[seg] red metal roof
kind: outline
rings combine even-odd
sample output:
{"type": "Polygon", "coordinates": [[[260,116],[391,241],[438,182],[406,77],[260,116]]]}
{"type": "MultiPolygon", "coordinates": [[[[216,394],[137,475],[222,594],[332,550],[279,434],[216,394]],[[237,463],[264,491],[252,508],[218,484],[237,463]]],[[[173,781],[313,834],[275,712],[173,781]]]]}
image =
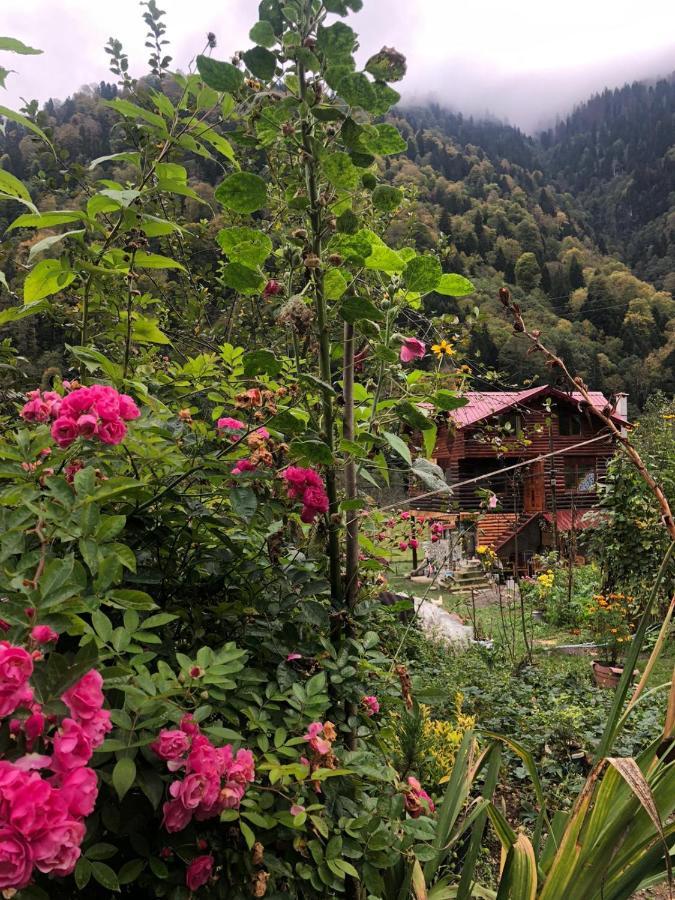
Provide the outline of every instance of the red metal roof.
{"type": "MultiPolygon", "coordinates": [[[[458,428],[466,427],[477,423],[489,417],[542,396],[550,395],[556,399],[576,403],[583,403],[584,399],[580,393],[576,392],[569,394],[549,387],[545,385],[521,391],[481,392],[467,392],[463,395],[469,400],[468,404],[451,412],[451,416],[458,428]]],[[[609,403],[602,392],[590,391],[590,396],[593,406],[602,411],[609,403]]],[[[618,423],[629,424],[615,413],[612,418],[618,423]]]]}

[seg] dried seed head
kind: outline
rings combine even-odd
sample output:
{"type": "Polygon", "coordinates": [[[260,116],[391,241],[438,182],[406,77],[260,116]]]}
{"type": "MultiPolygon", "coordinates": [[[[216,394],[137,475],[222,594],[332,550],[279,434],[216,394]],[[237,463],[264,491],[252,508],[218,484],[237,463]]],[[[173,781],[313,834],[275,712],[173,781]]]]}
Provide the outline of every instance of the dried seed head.
{"type": "Polygon", "coordinates": [[[313,312],[301,296],[296,295],[290,298],[281,308],[277,316],[277,322],[282,325],[289,327],[299,334],[306,334],[310,328],[313,318],[313,312]]]}

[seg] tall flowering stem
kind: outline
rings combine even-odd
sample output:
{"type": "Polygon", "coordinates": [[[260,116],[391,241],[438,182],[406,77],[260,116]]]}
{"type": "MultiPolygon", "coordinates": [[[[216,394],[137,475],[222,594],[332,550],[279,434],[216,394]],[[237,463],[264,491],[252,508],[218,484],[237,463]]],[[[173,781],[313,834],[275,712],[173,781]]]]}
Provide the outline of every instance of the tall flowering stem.
{"type": "MultiPolygon", "coordinates": [[[[312,254],[319,263],[311,272],[318,328],[320,373],[324,386],[322,390],[322,416],[323,436],[332,456],[335,451],[333,398],[331,384],[331,344],[323,270],[321,262],[323,231],[324,224],[318,184],[318,164],[314,155],[312,123],[304,112],[301,122],[303,164],[309,202],[310,242],[312,254]]],[[[326,489],[329,500],[328,527],[328,548],[331,594],[334,603],[341,605],[343,598],[340,557],[339,532],[339,512],[335,465],[331,464],[326,471],[326,489]]],[[[305,15],[303,39],[309,38],[315,24],[312,1],[308,0],[305,5],[305,15]]],[[[301,101],[307,105],[307,81],[305,67],[299,63],[298,72],[301,101]]]]}

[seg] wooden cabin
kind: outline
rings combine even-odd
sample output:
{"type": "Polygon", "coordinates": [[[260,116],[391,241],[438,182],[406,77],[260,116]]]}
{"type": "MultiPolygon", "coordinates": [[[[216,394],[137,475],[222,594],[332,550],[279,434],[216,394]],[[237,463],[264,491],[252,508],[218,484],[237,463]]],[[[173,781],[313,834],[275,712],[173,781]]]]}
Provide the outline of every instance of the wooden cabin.
{"type": "MultiPolygon", "coordinates": [[[[581,395],[544,386],[521,391],[468,392],[466,405],[450,413],[448,425],[439,427],[433,461],[443,470],[454,494],[419,500],[419,510],[460,514],[478,513],[476,542],[493,547],[504,564],[517,565],[521,571],[529,571],[531,556],[554,544],[554,532],[559,539],[569,532],[581,530],[590,524],[589,512],[596,505],[597,487],[604,479],[608,462],[615,451],[615,440],[598,418],[592,415],[581,395]],[[545,459],[536,458],[558,451],[545,459]]],[[[592,406],[611,414],[613,421],[622,429],[627,427],[627,395],[619,395],[613,408],[601,392],[591,392],[592,406]]]]}

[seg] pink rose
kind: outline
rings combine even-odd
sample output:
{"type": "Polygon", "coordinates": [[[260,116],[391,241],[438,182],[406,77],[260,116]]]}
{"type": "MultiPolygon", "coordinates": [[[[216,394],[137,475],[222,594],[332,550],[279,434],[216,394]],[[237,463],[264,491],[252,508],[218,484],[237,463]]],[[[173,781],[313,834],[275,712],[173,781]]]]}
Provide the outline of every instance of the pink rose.
{"type": "Polygon", "coordinates": [[[380,712],[380,705],[376,697],[372,695],[363,696],[361,703],[365,709],[367,717],[371,717],[380,712]]]}
{"type": "Polygon", "coordinates": [[[98,428],[98,418],[90,413],[80,415],[76,422],[78,435],[87,439],[91,439],[97,434],[98,428]]]}
{"type": "Polygon", "coordinates": [[[110,711],[103,709],[95,714],[91,719],[84,720],[80,723],[85,733],[91,744],[93,750],[97,749],[103,742],[107,733],[112,730],[112,724],[110,720],[110,711]]]}
{"type": "Polygon", "coordinates": [[[217,424],[217,430],[222,431],[234,432],[243,431],[246,429],[246,424],[243,422],[234,418],[228,417],[218,419],[217,424]]]}
{"type": "Polygon", "coordinates": [[[7,814],[7,820],[11,825],[19,830],[30,841],[43,828],[49,823],[51,802],[54,790],[48,782],[42,779],[38,772],[20,770],[22,774],[10,787],[7,792],[8,809],[7,814]]]}
{"type": "Polygon", "coordinates": [[[212,873],[214,862],[213,856],[209,855],[204,855],[195,858],[189,865],[186,872],[186,884],[189,890],[195,891],[208,882],[212,873]]]}
{"type": "Polygon", "coordinates": [[[101,674],[97,671],[92,669],[71,687],[63,693],[61,698],[68,708],[73,718],[77,720],[84,720],[93,719],[96,714],[103,707],[104,699],[102,688],[103,682],[101,674]]]}
{"type": "Polygon", "coordinates": [[[190,823],[192,816],[192,811],[186,808],[179,799],[174,799],[164,803],[163,808],[163,826],[167,832],[172,833],[181,831],[190,823]]]}
{"type": "Polygon", "coordinates": [[[256,466],[248,459],[243,459],[238,461],[234,468],[233,467],[231,475],[237,475],[256,470],[256,466]]]}
{"type": "Polygon", "coordinates": [[[302,738],[308,742],[311,748],[320,755],[324,755],[330,752],[332,746],[331,742],[319,736],[323,731],[323,724],[320,722],[314,722],[309,725],[307,733],[302,738]]]}
{"type": "Polygon", "coordinates": [[[28,707],[33,700],[33,691],[26,683],[15,690],[0,687],[0,719],[11,715],[14,711],[20,707],[28,707]]]}
{"type": "Polygon", "coordinates": [[[82,387],[73,391],[63,398],[60,409],[61,415],[76,419],[84,413],[90,410],[94,400],[92,393],[92,388],[86,387],[82,387]]]}
{"type": "Polygon", "coordinates": [[[30,654],[21,647],[13,645],[6,641],[0,641],[0,690],[15,690],[25,685],[33,672],[33,660],[30,654]]]}
{"type": "Polygon", "coordinates": [[[411,776],[407,780],[409,785],[404,795],[404,804],[407,811],[412,818],[417,818],[423,814],[428,815],[435,811],[435,805],[429,795],[421,786],[418,780],[411,776]]]}
{"type": "Polygon", "coordinates": [[[9,825],[0,825],[0,889],[21,889],[27,886],[31,878],[33,866],[33,858],[30,847],[19,831],[9,825]]]}
{"type": "Polygon", "coordinates": [[[80,846],[84,838],[86,829],[83,823],[74,819],[68,819],[45,830],[32,845],[35,857],[35,865],[42,872],[64,877],[72,873],[81,854],[80,846]]]}
{"type": "Polygon", "coordinates": [[[46,720],[41,711],[37,710],[32,713],[26,720],[24,724],[24,732],[29,748],[32,748],[39,737],[43,734],[46,720]]]}
{"type": "Polygon", "coordinates": [[[140,411],[134,400],[129,395],[123,394],[119,394],[119,415],[126,421],[134,420],[140,417],[140,411]]]}
{"type": "Polygon", "coordinates": [[[60,635],[48,625],[37,625],[31,631],[31,637],[36,643],[41,644],[57,641],[60,635]]]}
{"type": "Polygon", "coordinates": [[[218,751],[212,743],[203,735],[193,737],[192,747],[187,759],[186,772],[208,775],[220,775],[222,770],[221,759],[218,751]]]}
{"type": "Polygon", "coordinates": [[[254,434],[262,440],[266,440],[270,438],[270,432],[266,428],[262,427],[255,430],[254,434]]]}
{"type": "Polygon", "coordinates": [[[187,712],[181,719],[179,724],[180,730],[191,736],[199,735],[200,731],[199,725],[195,721],[192,715],[187,712]]]}
{"type": "Polygon", "coordinates": [[[411,518],[411,513],[408,511],[405,511],[401,512],[400,517],[403,520],[407,520],[411,518]]]}
{"type": "Polygon", "coordinates": [[[77,425],[74,419],[62,415],[54,421],[51,428],[51,435],[60,448],[64,449],[68,447],[74,442],[78,435],[77,425]]]}
{"type": "Polygon", "coordinates": [[[400,550],[404,551],[408,549],[408,543],[405,541],[400,541],[398,545],[400,550]]]}
{"type": "Polygon", "coordinates": [[[92,744],[81,725],[69,718],[64,718],[59,731],[53,740],[52,770],[58,774],[66,773],[76,768],[84,766],[89,762],[93,753],[92,744]]]}
{"type": "Polygon", "coordinates": [[[426,347],[424,343],[416,338],[413,337],[403,338],[403,341],[400,352],[400,358],[402,362],[407,363],[416,359],[420,359],[425,355],[426,347]]]}
{"type": "Polygon", "coordinates": [[[417,539],[414,538],[409,540],[409,546],[410,548],[415,550],[419,547],[419,543],[417,539]]]}
{"type": "Polygon", "coordinates": [[[50,417],[50,405],[39,398],[34,398],[26,403],[21,410],[20,415],[25,421],[30,422],[44,423],[48,421],[50,417]]]}
{"type": "Polygon", "coordinates": [[[289,662],[294,661],[299,659],[303,659],[302,654],[295,652],[291,652],[293,653],[289,653],[286,657],[286,661],[289,662]]]}
{"type": "Polygon", "coordinates": [[[127,433],[127,427],[121,419],[111,419],[113,420],[103,422],[99,427],[98,436],[103,443],[110,445],[117,445],[122,442],[127,433]]]}
{"type": "Polygon", "coordinates": [[[190,748],[190,738],[183,730],[161,730],[158,737],[150,746],[150,747],[161,760],[175,760],[184,756],[190,748]]]}
{"type": "Polygon", "coordinates": [[[59,792],[61,799],[68,811],[69,816],[76,817],[87,817],[93,812],[98,793],[98,784],[96,772],[92,769],[87,767],[81,767],[71,771],[63,778],[59,792]]]}

